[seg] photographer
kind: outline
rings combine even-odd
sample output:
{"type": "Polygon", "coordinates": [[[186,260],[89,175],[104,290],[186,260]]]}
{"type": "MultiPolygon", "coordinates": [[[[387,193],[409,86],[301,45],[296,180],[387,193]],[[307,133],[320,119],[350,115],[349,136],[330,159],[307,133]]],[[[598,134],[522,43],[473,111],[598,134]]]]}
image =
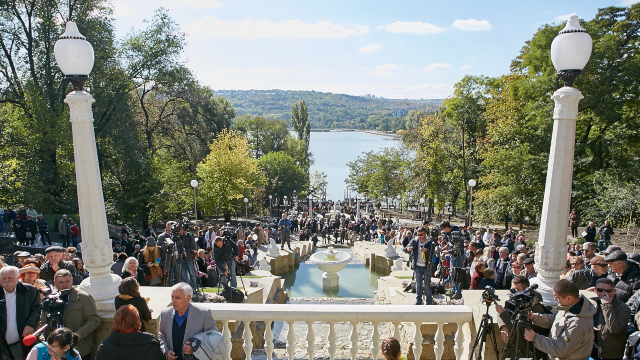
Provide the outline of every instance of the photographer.
{"type": "MultiPolygon", "coordinates": [[[[517,317],[518,313],[513,313],[510,311],[506,311],[504,307],[496,303],[495,307],[500,319],[499,324],[503,323],[500,327],[500,336],[507,346],[505,348],[503,358],[513,358],[530,357],[528,351],[530,343],[526,342],[524,336],[524,332],[521,332],[521,336],[518,340],[518,347],[515,346],[516,339],[511,337],[512,330],[515,330],[514,326],[517,326],[517,317]]],[[[529,281],[525,276],[517,275],[511,280],[511,290],[512,294],[523,293],[530,285],[529,281]]],[[[520,311],[527,311],[526,316],[529,310],[538,313],[547,313],[546,308],[541,304],[542,300],[542,296],[538,293],[534,292],[535,299],[528,300],[536,303],[529,307],[525,305],[525,309],[514,309],[520,311]]],[[[546,336],[550,331],[534,325],[530,327],[538,334],[546,336]]],[[[547,354],[536,348],[536,355],[537,359],[547,359],[547,354]]]]}
{"type": "Polygon", "coordinates": [[[237,287],[236,272],[236,262],[238,261],[239,251],[237,245],[232,240],[227,237],[216,237],[213,250],[214,252],[214,259],[216,264],[217,270],[220,275],[225,277],[222,281],[226,282],[230,280],[231,282],[231,287],[237,287]]]}
{"type": "MultiPolygon", "coordinates": [[[[179,239],[182,245],[180,255],[186,264],[186,272],[184,266],[182,272],[183,282],[189,283],[192,287],[196,287],[195,280],[195,268],[194,262],[197,251],[197,247],[196,242],[192,234],[186,231],[187,224],[183,223],[176,224],[178,228],[179,239]]],[[[176,237],[174,233],[174,240],[176,237]]]]}
{"type": "Polygon", "coordinates": [[[426,305],[432,305],[431,277],[430,275],[433,262],[433,258],[435,243],[430,240],[427,236],[427,230],[423,227],[418,230],[418,238],[411,241],[405,250],[410,253],[410,257],[412,268],[414,269],[416,284],[416,305],[422,305],[423,301],[422,297],[424,292],[426,299],[426,305]]]}
{"type": "Polygon", "coordinates": [[[278,229],[280,233],[281,246],[281,250],[284,250],[285,241],[292,252],[290,240],[292,222],[287,218],[287,214],[286,212],[282,214],[282,218],[278,224],[278,229]]]}
{"type": "Polygon", "coordinates": [[[594,334],[593,317],[596,312],[595,306],[579,292],[578,288],[570,281],[563,279],[556,282],[553,287],[554,298],[559,302],[556,314],[543,314],[530,312],[528,318],[535,325],[547,329],[551,329],[549,337],[543,336],[530,329],[525,329],[525,340],[534,342],[534,346],[551,356],[563,359],[589,359],[592,350],[594,334]]]}
{"type": "MultiPolygon", "coordinates": [[[[89,359],[91,353],[94,349],[93,338],[93,332],[97,329],[100,324],[100,318],[97,312],[95,301],[91,296],[84,292],[76,289],[72,287],[73,279],[71,274],[67,269],[62,269],[55,273],[54,283],[56,288],[60,293],[58,301],[62,301],[64,308],[62,316],[62,323],[68,328],[78,335],[80,339],[77,346],[77,350],[83,358],[89,359]]],[[[45,310],[42,317],[44,323],[48,323],[49,312],[45,310]]],[[[49,297],[54,296],[51,293],[49,297]]]]}
{"type": "Polygon", "coordinates": [[[598,233],[600,234],[600,238],[598,241],[598,251],[602,251],[611,245],[611,235],[615,235],[613,229],[610,224],[609,220],[606,220],[603,225],[599,228],[598,233]]]}
{"type": "Polygon", "coordinates": [[[453,280],[452,287],[452,292],[453,294],[452,299],[462,299],[462,285],[464,281],[464,277],[466,274],[463,269],[464,253],[464,237],[455,238],[452,234],[452,227],[448,221],[444,221],[439,225],[442,230],[441,235],[449,245],[450,253],[450,272],[453,280]]]}

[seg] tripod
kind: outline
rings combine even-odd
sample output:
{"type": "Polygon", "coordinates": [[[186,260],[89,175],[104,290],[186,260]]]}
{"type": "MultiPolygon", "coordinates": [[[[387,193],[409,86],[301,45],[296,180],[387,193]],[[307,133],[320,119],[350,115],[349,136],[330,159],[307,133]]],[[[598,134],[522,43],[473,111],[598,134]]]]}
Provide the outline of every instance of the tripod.
{"type": "Polygon", "coordinates": [[[524,329],[531,329],[531,322],[522,315],[518,315],[510,330],[510,335],[506,345],[504,347],[502,356],[499,360],[505,360],[509,358],[515,359],[526,358],[537,360],[538,358],[537,354],[532,342],[526,341],[527,344],[523,354],[520,353],[519,342],[524,336],[524,329]]]}
{"type": "Polygon", "coordinates": [[[481,360],[483,357],[483,353],[485,342],[486,344],[487,336],[489,334],[493,342],[493,346],[496,356],[499,357],[499,353],[497,345],[496,337],[494,329],[494,323],[493,319],[489,314],[489,308],[493,301],[487,301],[483,299],[487,308],[485,313],[482,318],[470,355],[469,360],[473,360],[473,355],[478,347],[478,352],[476,360],[481,360]]]}

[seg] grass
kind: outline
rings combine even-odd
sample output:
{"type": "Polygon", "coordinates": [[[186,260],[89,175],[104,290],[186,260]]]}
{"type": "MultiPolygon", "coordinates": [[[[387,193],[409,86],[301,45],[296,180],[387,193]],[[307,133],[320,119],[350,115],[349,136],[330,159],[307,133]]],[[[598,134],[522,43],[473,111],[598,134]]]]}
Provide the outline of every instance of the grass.
{"type": "MultiPolygon", "coordinates": [[[[211,287],[207,288],[203,288],[202,291],[208,293],[215,293],[222,292],[222,288],[220,287],[211,287]]],[[[245,289],[243,287],[239,287],[236,289],[243,290],[245,289]]]]}
{"type": "Polygon", "coordinates": [[[411,279],[414,277],[412,276],[393,276],[399,279],[411,279]]]}

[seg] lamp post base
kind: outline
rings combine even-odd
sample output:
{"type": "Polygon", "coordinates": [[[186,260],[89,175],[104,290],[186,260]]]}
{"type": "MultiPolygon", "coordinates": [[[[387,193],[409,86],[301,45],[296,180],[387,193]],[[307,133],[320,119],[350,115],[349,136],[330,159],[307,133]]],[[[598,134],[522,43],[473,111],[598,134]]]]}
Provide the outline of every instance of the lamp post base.
{"type": "Polygon", "coordinates": [[[114,311],[114,299],[119,293],[118,288],[122,280],[120,276],[113,274],[107,274],[107,276],[99,277],[95,276],[91,276],[82,281],[82,282],[78,287],[78,289],[86,292],[94,298],[97,310],[101,312],[110,312],[114,311]]]}

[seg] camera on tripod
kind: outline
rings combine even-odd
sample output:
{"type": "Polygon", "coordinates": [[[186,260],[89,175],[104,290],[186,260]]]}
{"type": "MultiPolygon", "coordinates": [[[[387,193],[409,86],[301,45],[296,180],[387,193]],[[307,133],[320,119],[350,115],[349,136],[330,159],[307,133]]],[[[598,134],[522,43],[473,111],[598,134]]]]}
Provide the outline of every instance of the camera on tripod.
{"type": "Polygon", "coordinates": [[[509,299],[505,303],[505,310],[515,316],[518,315],[522,315],[526,318],[531,310],[533,306],[537,305],[540,300],[540,296],[536,290],[539,285],[535,284],[521,292],[515,292],[509,294],[509,299]]]}
{"type": "Polygon", "coordinates": [[[496,302],[500,300],[498,296],[495,294],[495,290],[492,286],[487,286],[483,292],[482,295],[482,300],[487,303],[487,307],[488,306],[492,303],[496,302]]]}
{"type": "Polygon", "coordinates": [[[71,290],[69,289],[59,291],[49,284],[49,290],[42,302],[42,309],[47,312],[47,323],[49,326],[47,333],[65,325],[62,322],[63,315],[66,305],[66,300],[70,295],[71,290]]]}
{"type": "Polygon", "coordinates": [[[464,246],[466,238],[465,234],[460,231],[451,231],[449,234],[450,239],[449,245],[450,243],[450,251],[453,256],[462,256],[464,253],[464,246]]]}

